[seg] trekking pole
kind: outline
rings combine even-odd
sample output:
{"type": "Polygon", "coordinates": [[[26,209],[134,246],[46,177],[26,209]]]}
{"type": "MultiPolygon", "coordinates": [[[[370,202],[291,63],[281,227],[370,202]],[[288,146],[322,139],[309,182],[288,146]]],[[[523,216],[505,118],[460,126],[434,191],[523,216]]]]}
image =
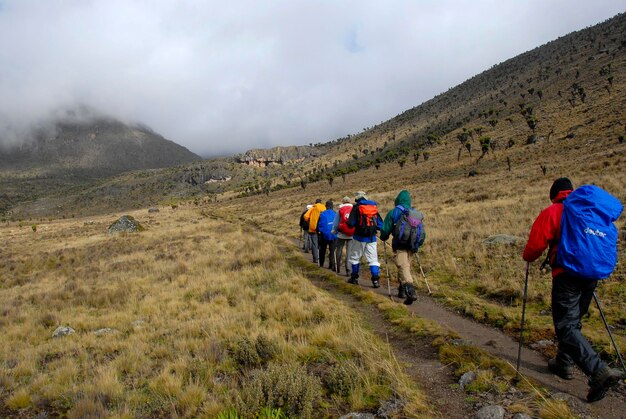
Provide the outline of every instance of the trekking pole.
{"type": "Polygon", "coordinates": [[[390,286],[390,279],[388,263],[387,256],[387,244],[384,240],[383,242],[384,246],[383,245],[384,251],[385,263],[387,280],[388,286],[388,290],[389,298],[393,300],[392,298],[390,286]]]}
{"type": "Polygon", "coordinates": [[[605,316],[601,307],[595,291],[593,293],[593,297],[595,301],[600,314],[608,333],[613,346],[616,352],[618,358],[625,373],[626,373],[626,367],[619,351],[617,347],[607,322],[605,316]]]}
{"type": "Polygon", "coordinates": [[[428,291],[429,295],[433,293],[432,292],[429,286],[429,284],[426,277],[420,262],[416,251],[415,253],[415,257],[420,270],[422,276],[427,286],[428,291]]]}
{"type": "Polygon", "coordinates": [[[520,330],[519,344],[518,351],[517,364],[516,368],[517,374],[516,378],[519,379],[520,375],[519,369],[520,369],[521,354],[523,343],[523,332],[525,317],[525,312],[527,297],[529,270],[530,263],[528,261],[526,265],[525,281],[523,299],[523,306],[520,330]]]}
{"type": "Polygon", "coordinates": [[[301,250],[304,247],[301,244],[303,240],[303,230],[301,226],[300,231],[299,237],[299,241],[298,245],[301,250]]]}

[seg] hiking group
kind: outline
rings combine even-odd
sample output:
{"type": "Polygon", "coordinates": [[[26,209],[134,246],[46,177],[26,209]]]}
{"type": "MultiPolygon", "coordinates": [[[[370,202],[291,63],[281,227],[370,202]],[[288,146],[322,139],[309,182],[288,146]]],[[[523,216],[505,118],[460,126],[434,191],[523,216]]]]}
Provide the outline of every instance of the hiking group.
{"type": "Polygon", "coordinates": [[[354,204],[349,197],[344,196],[337,212],[334,208],[334,203],[329,200],[323,205],[321,199],[317,199],[314,205],[308,205],[300,218],[300,227],[303,232],[303,250],[307,251],[311,250],[313,262],[323,267],[325,263],[328,248],[328,268],[341,274],[342,260],[345,261],[345,275],[349,276],[348,283],[358,285],[361,260],[364,256],[370,271],[373,288],[380,288],[380,264],[378,260],[377,237],[378,230],[384,246],[388,246],[386,242],[393,235],[391,247],[394,253],[400,283],[398,297],[403,298],[405,304],[412,304],[417,298],[414,284],[410,269],[411,259],[425,240],[425,230],[423,226],[423,214],[411,207],[411,199],[408,190],[402,190],[396,198],[394,208],[388,212],[384,220],[380,216],[377,203],[369,199],[364,191],[355,193],[354,204]],[[346,248],[344,260],[342,253],[346,248]]]}
{"type": "MultiPolygon", "coordinates": [[[[596,302],[622,367],[626,370],[595,293],[598,281],[609,277],[617,262],[617,230],[614,224],[623,210],[622,203],[607,192],[593,185],[584,185],[575,190],[569,178],[559,178],[551,186],[549,196],[552,204],[541,212],[533,224],[522,257],[528,264],[538,259],[547,248],[548,255],[543,265],[550,264],[552,275],[552,287],[551,308],[557,344],[557,355],[548,361],[549,371],[564,379],[571,380],[576,366],[588,377],[589,390],[587,396],[589,403],[601,400],[610,388],[618,384],[623,375],[620,371],[610,367],[601,359],[581,332],[583,315],[587,314],[593,298],[596,302]]],[[[398,297],[404,299],[405,304],[412,304],[417,298],[411,271],[411,260],[425,241],[424,215],[412,207],[410,193],[402,189],[395,199],[394,206],[382,221],[376,202],[367,198],[366,192],[358,191],[352,204],[350,197],[344,197],[336,212],[330,199],[323,206],[320,199],[305,209],[300,218],[300,226],[303,231],[303,250],[312,252],[313,262],[324,267],[327,248],[329,252],[329,269],[341,273],[343,247],[346,248],[345,271],[349,284],[358,284],[361,259],[365,255],[371,274],[372,287],[380,287],[380,268],[376,241],[378,231],[385,247],[390,236],[399,280],[398,297]]],[[[525,290],[520,339],[520,354],[521,350],[526,297],[525,290]]],[[[528,266],[525,288],[528,284],[528,266]]]]}

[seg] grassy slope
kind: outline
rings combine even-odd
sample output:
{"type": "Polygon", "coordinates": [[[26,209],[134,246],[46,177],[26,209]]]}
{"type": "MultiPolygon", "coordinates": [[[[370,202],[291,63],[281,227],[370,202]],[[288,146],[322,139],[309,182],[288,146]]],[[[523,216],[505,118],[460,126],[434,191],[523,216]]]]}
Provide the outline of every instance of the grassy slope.
{"type": "Polygon", "coordinates": [[[99,216],[83,226],[83,220],[59,221],[39,225],[35,233],[30,227],[4,226],[1,233],[3,249],[0,259],[0,300],[3,337],[0,341],[0,395],[2,415],[31,415],[42,410],[76,416],[103,413],[124,417],[186,415],[213,417],[233,406],[247,416],[258,413],[267,401],[269,386],[290,400],[269,402],[292,414],[335,415],[357,409],[375,409],[388,398],[399,397],[405,404],[397,414],[412,416],[430,415],[423,397],[390,356],[387,346],[373,335],[347,307],[311,285],[301,273],[289,265],[277,247],[265,235],[202,216],[197,209],[186,208],[148,216],[145,211],[133,213],[148,229],[138,234],[108,236],[104,231],[115,216],[99,216]],[[60,339],[50,337],[58,325],[72,326],[77,333],[60,339]],[[98,336],[93,332],[107,326],[117,332],[98,336]]]}
{"type": "MultiPolygon", "coordinates": [[[[526,239],[532,222],[541,209],[549,205],[548,192],[553,179],[565,175],[570,177],[576,185],[594,183],[608,190],[626,203],[626,176],[623,167],[626,157],[626,144],[621,144],[613,138],[581,136],[571,139],[554,140],[489,153],[478,165],[478,177],[467,177],[468,168],[475,167],[475,160],[468,156],[456,161],[456,144],[451,140],[434,148],[428,161],[405,165],[402,170],[394,162],[348,176],[345,183],[339,180],[330,188],[327,182],[312,183],[306,190],[282,191],[263,196],[221,203],[218,209],[225,214],[235,214],[251,221],[280,236],[297,237],[297,220],[305,204],[317,198],[339,200],[345,195],[353,196],[355,190],[366,190],[372,198],[378,201],[384,214],[393,207],[393,201],[400,188],[407,188],[412,194],[415,206],[425,212],[428,240],[421,253],[421,260],[437,296],[447,304],[463,311],[479,320],[496,325],[509,333],[515,333],[518,326],[524,275],[524,263],[520,257],[524,242],[514,247],[487,247],[481,242],[492,234],[511,234],[526,239]],[[537,161],[544,161],[548,168],[547,176],[543,176],[537,161]],[[507,170],[506,157],[512,161],[512,171],[507,170]]],[[[532,265],[529,292],[529,317],[530,342],[552,336],[551,319],[549,313],[550,275],[538,273],[538,263],[532,265]]],[[[626,269],[622,261],[612,277],[601,284],[599,295],[610,323],[616,326],[615,333],[619,346],[626,347],[625,318],[626,269]]],[[[597,311],[593,310],[584,330],[603,351],[611,352],[609,341],[597,311]]],[[[624,232],[626,223],[623,215],[616,224],[624,232]]],[[[626,260],[626,250],[620,246],[620,260],[626,260]]],[[[390,266],[391,276],[395,277],[395,268],[390,266]]],[[[382,249],[379,245],[380,259],[384,259],[382,249]]]]}

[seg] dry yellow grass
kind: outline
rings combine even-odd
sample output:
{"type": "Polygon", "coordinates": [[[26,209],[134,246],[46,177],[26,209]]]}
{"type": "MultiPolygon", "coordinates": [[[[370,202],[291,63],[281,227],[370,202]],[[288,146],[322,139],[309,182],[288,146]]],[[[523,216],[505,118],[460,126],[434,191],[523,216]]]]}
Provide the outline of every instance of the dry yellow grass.
{"type": "MultiPolygon", "coordinates": [[[[458,143],[453,133],[430,151],[430,160],[406,164],[402,169],[394,162],[346,176],[346,180],[337,179],[331,188],[327,182],[310,183],[305,190],[295,189],[272,192],[269,197],[259,196],[219,203],[211,208],[228,218],[245,220],[277,235],[298,239],[298,219],[306,204],[317,198],[331,199],[338,203],[345,194],[352,197],[357,190],[364,190],[378,203],[383,215],[393,207],[393,201],[400,189],[409,189],[414,205],[425,213],[428,236],[420,258],[436,296],[446,303],[481,321],[493,324],[512,334],[516,334],[520,323],[525,264],[520,256],[533,221],[541,210],[549,205],[548,192],[553,180],[561,176],[569,176],[576,186],[593,182],[626,203],[626,173],[623,169],[626,158],[626,145],[601,132],[587,132],[574,138],[539,142],[535,144],[495,150],[478,162],[466,154],[457,162],[458,143]],[[494,234],[510,234],[523,239],[518,245],[487,247],[482,241],[494,234]],[[471,169],[476,169],[480,175],[473,177],[466,176],[471,169]],[[544,177],[540,164],[547,165],[547,173],[544,177]],[[507,158],[511,161],[511,172],[507,168],[507,158]]],[[[541,260],[532,264],[529,285],[528,342],[553,337],[550,309],[550,274],[538,272],[541,260]]],[[[614,335],[620,348],[626,348],[626,302],[625,269],[626,249],[622,244],[619,249],[620,263],[611,278],[600,283],[598,295],[610,323],[615,326],[614,335]]],[[[590,317],[584,320],[584,331],[593,341],[597,348],[609,355],[614,353],[597,309],[592,307],[590,317]]],[[[623,238],[626,233],[626,216],[622,215],[617,224],[623,238]]],[[[424,283],[419,281],[419,271],[415,265],[414,273],[422,290],[426,291],[424,283]]],[[[385,273],[383,248],[379,244],[379,255],[385,273]]],[[[390,262],[391,277],[396,278],[395,266],[390,262]]],[[[597,106],[611,106],[603,102],[597,106]]]]}
{"type": "Polygon", "coordinates": [[[206,218],[196,208],[186,207],[174,211],[168,208],[155,215],[140,211],[130,213],[147,227],[142,233],[106,235],[106,228],[117,216],[106,216],[41,223],[35,232],[29,227],[1,226],[2,252],[0,259],[0,301],[3,338],[0,342],[0,411],[8,414],[44,411],[78,417],[103,414],[121,417],[147,416],[214,416],[234,406],[246,417],[260,412],[250,410],[254,403],[268,403],[263,393],[254,392],[258,385],[288,383],[289,398],[269,400],[286,413],[315,416],[342,413],[355,409],[374,409],[387,398],[398,397],[404,401],[404,411],[397,414],[409,416],[429,415],[424,397],[404,374],[384,344],[362,325],[359,318],[346,306],[310,284],[308,280],[288,264],[271,237],[238,225],[206,218]],[[51,333],[60,325],[72,327],[77,333],[54,339],[51,333]]]}

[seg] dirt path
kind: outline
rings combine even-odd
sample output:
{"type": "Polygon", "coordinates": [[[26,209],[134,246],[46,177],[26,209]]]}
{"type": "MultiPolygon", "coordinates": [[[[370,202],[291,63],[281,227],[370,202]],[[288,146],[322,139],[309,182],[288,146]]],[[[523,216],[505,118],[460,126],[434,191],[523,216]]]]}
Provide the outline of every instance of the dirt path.
{"type": "MultiPolygon", "coordinates": [[[[522,351],[521,373],[549,389],[554,396],[566,399],[574,412],[582,417],[595,418],[626,418],[626,387],[622,384],[615,390],[611,391],[603,400],[590,404],[585,401],[588,388],[586,378],[579,370],[574,379],[569,381],[563,380],[551,374],[547,368],[547,359],[541,354],[525,346],[522,351]]],[[[421,294],[416,302],[407,308],[420,316],[437,322],[456,332],[466,341],[489,352],[493,355],[509,362],[514,366],[517,360],[518,342],[496,329],[473,321],[444,307],[431,297],[421,294]]],[[[416,371],[416,381],[423,385],[425,392],[435,400],[445,400],[444,405],[454,409],[445,417],[454,417],[458,414],[465,417],[473,409],[465,402],[453,401],[460,397],[465,398],[465,394],[456,395],[448,389],[452,380],[450,371],[446,371],[437,360],[432,358],[418,347],[423,344],[413,338],[410,343],[400,333],[389,340],[399,357],[415,366],[406,370],[416,371]],[[435,387],[445,387],[448,394],[436,394],[441,391],[435,387]],[[411,359],[411,352],[416,358],[411,359]]],[[[361,278],[359,286],[382,295],[389,296],[384,278],[381,288],[373,289],[368,278],[361,278]]],[[[389,326],[381,317],[382,325],[374,328],[379,334],[389,332],[389,326]]],[[[393,285],[391,289],[392,296],[397,295],[397,289],[393,285]]],[[[391,298],[401,304],[401,299],[391,298]]],[[[339,298],[345,299],[342,293],[339,298]]],[[[346,276],[340,275],[346,281],[346,276]]]]}
{"type": "Polygon", "coordinates": [[[389,322],[385,320],[381,312],[372,305],[364,304],[352,295],[341,292],[337,286],[317,276],[313,273],[307,272],[305,274],[313,284],[333,294],[335,298],[347,304],[361,316],[377,335],[389,344],[394,356],[406,372],[428,397],[430,403],[435,406],[435,410],[441,418],[468,418],[468,413],[474,411],[474,406],[466,400],[467,396],[464,392],[453,386],[456,382],[452,369],[440,363],[436,349],[431,345],[430,339],[408,336],[406,332],[396,330],[389,322]]]}

